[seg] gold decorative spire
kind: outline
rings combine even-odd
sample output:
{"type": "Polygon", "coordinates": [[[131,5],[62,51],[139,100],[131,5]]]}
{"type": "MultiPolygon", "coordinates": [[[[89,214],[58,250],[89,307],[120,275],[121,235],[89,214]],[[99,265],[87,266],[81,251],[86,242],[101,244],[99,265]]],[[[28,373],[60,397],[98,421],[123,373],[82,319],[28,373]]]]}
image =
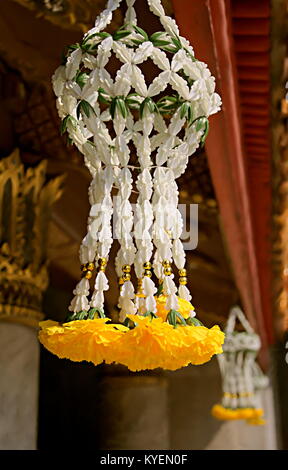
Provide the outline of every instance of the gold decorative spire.
{"type": "Polygon", "coordinates": [[[13,321],[35,326],[42,317],[42,295],[48,284],[47,263],[47,238],[52,205],[61,195],[61,184],[63,180],[62,175],[47,182],[46,177],[46,171],[47,161],[42,161],[37,167],[25,169],[17,149],[10,156],[0,160],[0,320],[13,321]]]}

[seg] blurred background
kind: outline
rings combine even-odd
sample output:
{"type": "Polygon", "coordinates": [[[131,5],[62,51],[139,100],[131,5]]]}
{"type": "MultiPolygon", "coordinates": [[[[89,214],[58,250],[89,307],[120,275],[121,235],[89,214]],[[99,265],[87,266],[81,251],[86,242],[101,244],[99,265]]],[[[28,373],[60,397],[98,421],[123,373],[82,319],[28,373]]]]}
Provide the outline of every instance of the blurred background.
{"type": "MultiPolygon", "coordinates": [[[[50,78],[61,61],[62,51],[69,45],[78,42],[104,7],[105,0],[1,0],[0,5],[0,389],[0,449],[45,449],[61,447],[77,440],[77,447],[104,449],[288,449],[288,366],[285,361],[285,344],[288,315],[288,146],[287,118],[288,114],[288,5],[286,0],[163,0],[165,11],[176,19],[182,35],[190,40],[197,58],[206,62],[217,82],[216,88],[223,101],[222,111],[211,118],[209,135],[204,148],[191,158],[186,173],[179,179],[180,203],[199,205],[199,241],[196,249],[187,252],[187,265],[190,288],[199,319],[208,326],[215,324],[224,327],[231,305],[240,304],[262,341],[260,364],[270,378],[270,386],[264,393],[264,406],[267,423],[264,427],[250,426],[241,422],[221,423],[210,416],[210,409],[221,397],[221,380],[216,357],[204,366],[190,366],[175,372],[162,371],[131,373],[121,366],[96,366],[60,360],[39,346],[37,338],[37,323],[43,316],[63,322],[80,271],[78,249],[86,230],[86,221],[89,209],[87,193],[90,177],[77,150],[66,144],[66,138],[60,135],[59,124],[50,78]]],[[[136,9],[143,28],[149,32],[159,29],[144,0],[136,0],[136,9]]],[[[113,285],[107,297],[107,312],[116,312],[117,276],[108,271],[113,285]]],[[[121,6],[115,13],[111,29],[122,25],[124,11],[121,6]]]]}

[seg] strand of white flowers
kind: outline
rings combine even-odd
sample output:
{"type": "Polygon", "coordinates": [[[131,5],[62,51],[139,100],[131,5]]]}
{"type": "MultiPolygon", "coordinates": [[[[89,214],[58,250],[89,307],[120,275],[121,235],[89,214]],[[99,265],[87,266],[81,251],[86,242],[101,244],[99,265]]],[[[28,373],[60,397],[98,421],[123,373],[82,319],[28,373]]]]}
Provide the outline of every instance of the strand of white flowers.
{"type": "MultiPolygon", "coordinates": [[[[132,188],[132,174],[128,168],[125,167],[121,169],[117,182],[119,189],[119,196],[117,197],[115,207],[117,215],[117,221],[115,227],[115,235],[119,242],[120,246],[115,262],[116,266],[116,270],[119,277],[122,275],[122,266],[127,265],[132,266],[134,262],[136,249],[135,248],[131,234],[133,227],[133,213],[131,204],[129,200],[132,188]]],[[[118,307],[120,308],[119,319],[120,321],[124,321],[127,314],[132,314],[136,313],[136,309],[134,301],[135,297],[134,287],[131,280],[126,280],[122,286],[120,292],[118,307]]]]}
{"type": "Polygon", "coordinates": [[[222,385],[222,399],[221,401],[223,406],[226,407],[227,405],[227,397],[228,389],[226,377],[227,377],[227,367],[228,367],[226,354],[222,353],[223,354],[217,355],[217,358],[220,370],[222,385]]]}
{"type": "MultiPolygon", "coordinates": [[[[90,263],[94,262],[98,245],[98,240],[91,236],[91,225],[98,219],[93,214],[92,207],[96,205],[99,201],[99,194],[95,193],[95,189],[101,188],[101,178],[102,170],[100,167],[91,182],[89,189],[89,199],[91,207],[90,216],[88,219],[88,228],[87,233],[81,243],[79,252],[80,262],[83,265],[90,262],[90,263]]],[[[69,307],[69,310],[75,313],[82,311],[89,311],[89,303],[88,299],[90,287],[89,279],[82,278],[78,283],[73,291],[74,296],[69,307]]]]}
{"type": "Polygon", "coordinates": [[[231,407],[234,408],[238,408],[238,387],[236,373],[237,365],[236,367],[237,359],[237,353],[235,353],[232,360],[229,360],[228,378],[228,382],[230,391],[230,399],[231,407]]]}
{"type": "Polygon", "coordinates": [[[100,167],[94,176],[89,187],[88,192],[89,199],[90,205],[90,212],[87,223],[87,233],[82,242],[80,249],[80,261],[82,265],[90,262],[94,262],[95,258],[96,249],[98,245],[98,240],[91,236],[91,226],[96,219],[98,214],[93,215],[92,207],[99,203],[103,199],[98,195],[96,194],[95,190],[101,186],[101,182],[103,169],[100,167]]]}
{"type": "Polygon", "coordinates": [[[237,384],[237,389],[239,406],[244,408],[248,406],[249,398],[247,395],[246,385],[245,381],[244,372],[244,367],[245,353],[243,350],[239,350],[236,356],[236,362],[235,373],[237,384]]]}
{"type": "Polygon", "coordinates": [[[131,233],[133,225],[133,213],[131,204],[129,200],[132,190],[132,176],[130,170],[124,166],[119,172],[117,180],[117,188],[119,189],[119,193],[115,200],[115,213],[117,217],[115,228],[115,236],[119,241],[120,247],[116,259],[116,271],[119,277],[122,275],[122,268],[124,264],[130,265],[134,262],[135,250],[131,233]]]}
{"type": "Polygon", "coordinates": [[[135,260],[135,270],[138,280],[143,278],[142,282],[143,294],[145,295],[145,299],[137,297],[137,302],[138,312],[143,314],[147,312],[151,312],[156,313],[157,309],[155,297],[154,297],[157,290],[155,286],[154,281],[146,276],[143,277],[143,264],[150,261],[153,251],[153,245],[150,232],[153,222],[153,209],[150,201],[153,190],[153,184],[152,177],[148,168],[144,168],[137,178],[136,186],[139,191],[136,207],[135,240],[137,248],[137,252],[135,260]]]}
{"type": "MultiPolygon", "coordinates": [[[[173,216],[171,227],[171,233],[173,241],[173,247],[172,252],[174,261],[178,269],[183,269],[185,266],[186,258],[184,249],[180,239],[183,228],[183,223],[182,216],[178,208],[178,197],[179,193],[176,181],[175,180],[175,172],[169,169],[167,171],[167,175],[170,179],[170,184],[167,186],[169,195],[168,197],[170,208],[169,213],[171,217],[173,216]]],[[[167,161],[169,154],[171,154],[172,149],[177,142],[177,135],[183,127],[185,123],[185,119],[181,119],[179,111],[172,117],[167,130],[168,137],[162,146],[159,147],[156,158],[156,162],[159,164],[163,164],[167,161]]],[[[192,298],[187,287],[181,284],[178,291],[180,297],[188,301],[192,298]]]]}
{"type": "MultiPolygon", "coordinates": [[[[116,205],[115,211],[118,216],[115,229],[116,238],[122,239],[123,231],[121,223],[121,216],[119,219],[119,212],[123,203],[122,196],[125,196],[125,200],[128,200],[129,205],[129,198],[132,192],[132,175],[130,171],[128,171],[131,166],[128,164],[130,156],[130,151],[128,144],[132,136],[132,130],[128,136],[125,130],[126,127],[133,130],[134,122],[132,115],[128,114],[125,120],[117,108],[113,121],[113,124],[116,136],[113,143],[118,160],[117,168],[119,173],[118,176],[122,174],[121,178],[126,180],[126,187],[121,188],[122,184],[120,180],[117,177],[117,189],[121,189],[119,196],[116,200],[117,207],[116,205]],[[121,172],[120,165],[127,170],[121,172]]],[[[118,277],[122,276],[122,268],[125,263],[123,256],[123,251],[120,247],[115,260],[115,266],[118,277]]],[[[130,215],[130,224],[131,222],[131,206],[128,205],[128,211],[130,215]]],[[[122,90],[123,95],[126,93],[122,90]]],[[[117,72],[117,76],[121,70],[117,72]]],[[[115,83],[114,90],[115,91],[116,84],[115,83]]],[[[123,78],[126,77],[124,73],[123,78]]],[[[125,91],[128,93],[129,89],[125,91]]]]}
{"type": "MultiPolygon", "coordinates": [[[[184,248],[180,238],[183,230],[183,222],[182,215],[178,208],[178,194],[179,194],[177,185],[175,180],[171,182],[170,191],[174,191],[174,199],[175,223],[173,224],[171,232],[172,232],[173,243],[172,252],[174,262],[179,271],[184,269],[186,264],[186,256],[184,248]]],[[[179,297],[187,301],[191,301],[192,297],[189,290],[187,286],[180,284],[178,290],[179,297]]],[[[195,317],[195,312],[191,310],[190,315],[195,317]]]]}
{"type": "MultiPolygon", "coordinates": [[[[136,142],[137,154],[142,171],[139,176],[136,184],[139,194],[137,202],[138,220],[141,224],[142,217],[143,229],[141,234],[141,230],[136,233],[136,242],[138,250],[137,255],[137,277],[140,278],[143,276],[143,264],[150,261],[153,251],[153,245],[150,233],[150,229],[153,223],[153,208],[150,201],[153,191],[153,181],[150,173],[150,169],[152,165],[151,152],[150,135],[153,129],[154,119],[154,113],[149,112],[146,106],[144,110],[141,121],[143,135],[136,142]]],[[[147,276],[144,276],[142,284],[143,292],[145,296],[145,301],[138,299],[138,307],[140,307],[140,313],[152,312],[156,314],[157,308],[155,297],[157,290],[153,280],[147,276]]],[[[143,50],[143,54],[147,54],[150,50],[149,47],[143,50]]]]}
{"type": "Polygon", "coordinates": [[[254,402],[255,408],[263,408],[262,401],[262,396],[261,391],[269,386],[269,379],[263,372],[257,363],[255,358],[255,360],[252,365],[252,377],[254,389],[255,398],[254,402]]]}
{"type": "MultiPolygon", "coordinates": [[[[112,187],[111,182],[112,174],[116,172],[116,167],[103,171],[99,171],[101,164],[101,160],[108,164],[109,160],[104,153],[105,145],[112,143],[111,139],[106,128],[101,120],[104,113],[98,118],[94,115],[86,120],[87,127],[93,130],[98,137],[96,141],[98,146],[93,145],[88,141],[82,145],[82,151],[84,155],[84,161],[92,175],[93,179],[89,191],[89,196],[91,207],[90,215],[88,221],[89,231],[80,248],[80,259],[82,264],[94,261],[95,257],[96,248],[98,244],[97,237],[97,229],[101,230],[101,217],[107,208],[107,201],[110,208],[106,213],[106,221],[109,224],[109,214],[111,214],[112,204],[110,193],[112,187]],[[110,180],[110,186],[105,186],[104,182],[108,171],[109,172],[108,181],[110,180]],[[91,235],[94,229],[94,239],[91,235]],[[103,204],[106,197],[106,205],[103,204]],[[97,210],[97,205],[100,210],[97,210]]],[[[87,297],[89,294],[89,281],[86,279],[82,279],[77,287],[75,294],[80,294],[81,298],[79,300],[79,295],[72,301],[71,310],[87,310],[89,307],[103,310],[104,302],[104,291],[109,289],[108,280],[104,272],[100,271],[97,275],[95,281],[93,294],[89,306],[87,297]]],[[[100,233],[99,252],[100,256],[107,257],[112,243],[111,233],[109,233],[109,226],[107,224],[108,230],[100,233]],[[107,241],[104,240],[107,235],[107,241]],[[101,243],[101,236],[103,239],[101,243]]]]}
{"type": "Polygon", "coordinates": [[[223,354],[218,359],[222,364],[220,368],[222,379],[223,396],[222,401],[222,405],[226,408],[230,408],[234,409],[240,407],[240,408],[253,407],[255,406],[255,390],[251,386],[251,363],[247,365],[246,351],[242,350],[234,353],[223,354]],[[249,384],[247,387],[247,377],[249,384]]]}
{"type": "Polygon", "coordinates": [[[143,263],[150,260],[152,254],[153,248],[150,231],[153,221],[153,209],[150,201],[153,190],[153,181],[149,169],[144,169],[138,176],[136,183],[136,186],[139,192],[136,207],[135,239],[138,248],[137,257],[137,263],[135,262],[136,277],[141,278],[143,273],[143,263]]]}
{"type": "MultiPolygon", "coordinates": [[[[90,222],[90,234],[92,238],[98,241],[98,247],[97,254],[98,258],[104,258],[108,260],[110,250],[113,242],[112,233],[111,220],[113,212],[113,204],[111,194],[112,187],[115,177],[113,168],[108,166],[102,170],[98,183],[93,189],[93,196],[94,203],[91,208],[89,220],[90,222]]],[[[90,303],[90,307],[99,309],[103,311],[104,307],[104,291],[109,290],[109,285],[108,280],[104,271],[100,270],[97,274],[95,279],[94,290],[90,303]]]]}
{"type": "MultiPolygon", "coordinates": [[[[226,354],[221,354],[221,362],[222,362],[220,370],[222,378],[222,393],[223,391],[222,399],[222,403],[223,407],[227,408],[231,408],[230,385],[229,380],[228,382],[229,372],[229,361],[226,354]]],[[[231,355],[230,357],[230,362],[231,360],[231,355]]],[[[220,361],[220,356],[219,359],[220,361]]]]}
{"type": "Polygon", "coordinates": [[[236,360],[236,354],[230,354],[227,358],[227,367],[226,371],[224,384],[223,389],[224,393],[223,402],[223,406],[234,409],[238,408],[238,401],[237,394],[238,390],[237,385],[237,380],[235,376],[236,360]]]}
{"type": "MultiPolygon", "coordinates": [[[[105,170],[99,169],[96,173],[91,183],[89,190],[89,196],[91,208],[88,220],[88,232],[81,243],[80,252],[80,260],[81,264],[92,262],[96,259],[96,251],[98,247],[97,257],[108,258],[109,253],[112,243],[112,236],[109,217],[111,220],[112,210],[112,202],[110,194],[113,180],[113,172],[112,168],[106,169],[105,170]]],[[[96,276],[93,294],[89,305],[88,297],[89,293],[89,280],[84,278],[79,282],[73,292],[75,295],[70,304],[69,310],[74,312],[87,311],[89,307],[103,310],[104,304],[104,291],[109,289],[108,280],[104,272],[100,271],[96,276]]]]}
{"type": "Polygon", "coordinates": [[[228,365],[227,356],[226,354],[222,354],[218,356],[217,357],[220,368],[220,370],[222,381],[222,400],[221,400],[223,407],[230,407],[230,399],[228,399],[229,393],[230,388],[229,388],[227,379],[228,369],[228,365]]]}
{"type": "MultiPolygon", "coordinates": [[[[165,189],[166,182],[165,175],[165,171],[162,167],[157,167],[154,172],[153,183],[153,192],[152,203],[154,218],[152,233],[152,237],[153,243],[156,249],[154,254],[153,267],[155,274],[159,280],[163,280],[164,275],[162,263],[165,258],[169,261],[169,251],[163,255],[161,251],[162,245],[165,249],[169,240],[168,234],[165,232],[164,225],[164,217],[165,217],[163,209],[164,209],[166,204],[165,193],[165,189]]],[[[171,260],[173,258],[170,256],[171,260]]]]}
{"type": "MultiPolygon", "coordinates": [[[[166,223],[166,229],[170,234],[170,239],[173,239],[172,256],[177,267],[182,269],[185,265],[185,253],[180,239],[183,228],[183,222],[181,214],[178,208],[178,197],[179,193],[172,169],[166,173],[169,184],[167,184],[167,199],[169,202],[168,211],[169,209],[169,216],[167,212],[166,223]]],[[[182,284],[178,290],[179,296],[189,301],[191,300],[191,296],[187,287],[182,284]]],[[[167,299],[167,304],[166,306],[168,310],[175,307],[169,307],[172,301],[176,306],[176,297],[173,291],[173,295],[173,296],[167,299]]],[[[191,309],[190,315],[195,317],[195,312],[191,309]]],[[[174,122],[171,122],[169,127],[173,126],[174,122]]],[[[172,289],[175,290],[174,280],[172,289]]],[[[165,292],[165,283],[163,286],[165,292]]],[[[171,284],[170,278],[168,278],[170,283],[171,284]]],[[[181,122],[180,125],[182,127],[181,122]]],[[[176,132],[178,132],[176,128],[176,132]]]]}
{"type": "Polygon", "coordinates": [[[253,380],[253,365],[255,362],[256,356],[254,352],[246,351],[245,356],[243,368],[243,375],[245,386],[246,391],[249,396],[247,401],[248,401],[247,405],[250,407],[255,407],[256,403],[255,402],[255,392],[253,380]]]}
{"type": "Polygon", "coordinates": [[[179,306],[177,295],[176,296],[177,290],[173,279],[175,275],[165,275],[162,264],[164,260],[172,264],[172,253],[171,230],[174,223],[175,214],[173,210],[174,206],[171,202],[171,195],[170,191],[171,177],[173,180],[173,175],[172,171],[164,171],[163,168],[157,168],[154,173],[154,193],[152,201],[155,221],[153,227],[153,241],[156,248],[153,265],[156,276],[160,279],[163,279],[163,294],[167,296],[166,304],[166,308],[169,312],[172,309],[177,310],[179,306]]]}

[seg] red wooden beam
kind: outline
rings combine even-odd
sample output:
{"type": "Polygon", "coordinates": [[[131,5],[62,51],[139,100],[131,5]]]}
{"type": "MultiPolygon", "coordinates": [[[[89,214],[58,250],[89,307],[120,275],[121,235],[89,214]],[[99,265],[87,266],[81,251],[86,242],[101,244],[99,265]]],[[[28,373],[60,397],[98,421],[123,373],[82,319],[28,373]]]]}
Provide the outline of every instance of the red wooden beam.
{"type": "MultiPolygon", "coordinates": [[[[235,52],[231,28],[232,22],[229,2],[224,0],[199,0],[195,2],[188,0],[173,0],[176,19],[182,34],[189,39],[195,50],[195,54],[198,59],[206,62],[217,80],[217,88],[222,98],[223,104],[222,111],[211,118],[210,134],[207,140],[206,147],[211,174],[220,210],[221,222],[232,264],[236,281],[242,300],[245,311],[250,321],[260,334],[263,346],[267,346],[267,341],[272,339],[271,329],[266,327],[263,315],[263,300],[261,296],[260,278],[257,261],[257,244],[254,236],[253,225],[253,213],[249,196],[249,183],[247,173],[247,157],[245,152],[241,122],[241,110],[239,100],[239,88],[235,65],[235,52]]],[[[239,8],[234,16],[249,17],[249,11],[246,16],[244,9],[239,8]]],[[[266,58],[261,51],[259,65],[267,65],[266,58]]],[[[262,10],[263,17],[267,18],[267,7],[262,10]]],[[[242,56],[242,64],[250,63],[242,56]]],[[[264,45],[261,49],[266,50],[268,44],[264,41],[264,45]]],[[[257,15],[253,8],[251,15],[257,15]]],[[[269,289],[267,281],[265,289],[269,289]]],[[[259,100],[262,105],[264,100],[259,100]]],[[[245,1],[246,6],[250,3],[245,1]]],[[[253,57],[255,52],[250,53],[253,57]]]]}

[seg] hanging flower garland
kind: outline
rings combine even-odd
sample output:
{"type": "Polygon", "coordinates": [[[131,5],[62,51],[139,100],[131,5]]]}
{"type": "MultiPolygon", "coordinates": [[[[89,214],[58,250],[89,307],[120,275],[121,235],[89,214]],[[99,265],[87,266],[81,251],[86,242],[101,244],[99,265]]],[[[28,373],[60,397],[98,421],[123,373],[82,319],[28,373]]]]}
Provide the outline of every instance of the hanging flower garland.
{"type": "Polygon", "coordinates": [[[134,6],[135,0],[126,0],[127,8],[124,25],[112,35],[104,30],[111,21],[113,12],[119,7],[121,0],[109,0],[106,8],[96,20],[94,27],[86,33],[81,43],[70,47],[64,64],[59,67],[53,76],[53,86],[57,99],[57,109],[62,120],[61,131],[81,152],[92,177],[89,193],[91,207],[87,231],[80,248],[80,260],[82,267],[82,278],[77,285],[69,309],[71,313],[63,325],[41,322],[40,341],[54,354],[74,360],[86,360],[97,364],[101,361],[122,363],[132,370],[151,369],[158,367],[174,370],[189,364],[201,364],[222,351],[224,335],[217,326],[207,330],[196,318],[187,284],[184,249],[180,239],[183,227],[182,217],[178,209],[178,191],[176,179],[185,171],[189,158],[205,140],[209,129],[208,117],[220,110],[221,100],[215,89],[215,80],[205,64],[195,58],[193,49],[187,40],[181,36],[174,20],[166,15],[160,0],[147,0],[151,12],[159,18],[163,30],[150,35],[138,26],[134,6]],[[104,312],[104,294],[110,287],[105,272],[113,240],[111,223],[113,211],[117,213],[115,233],[120,245],[115,262],[115,268],[119,278],[119,319],[125,326],[111,324],[104,312]],[[148,60],[152,60],[159,70],[159,75],[147,84],[140,66],[148,60]],[[113,81],[109,72],[109,61],[113,55],[121,64],[113,81]],[[134,183],[139,193],[134,217],[130,200],[134,183]],[[179,273],[179,287],[174,282],[173,262],[179,273]],[[90,281],[97,269],[93,290],[90,295],[90,281]],[[131,278],[133,267],[137,280],[137,288],[133,284],[131,278]],[[132,155],[137,156],[138,166],[133,166],[130,161],[132,155]],[[117,191],[116,203],[112,201],[112,187],[117,191]]]}
{"type": "Polygon", "coordinates": [[[239,307],[233,307],[230,312],[225,333],[225,342],[223,348],[224,353],[218,356],[218,360],[222,378],[223,395],[221,404],[217,404],[212,408],[211,412],[214,417],[221,420],[245,420],[249,424],[258,425],[265,424],[263,418],[264,412],[261,405],[261,400],[260,391],[268,386],[268,378],[265,376],[256,362],[257,354],[260,348],[260,337],[255,333],[239,307]],[[235,331],[235,323],[237,318],[246,331],[239,332],[235,331]]]}

